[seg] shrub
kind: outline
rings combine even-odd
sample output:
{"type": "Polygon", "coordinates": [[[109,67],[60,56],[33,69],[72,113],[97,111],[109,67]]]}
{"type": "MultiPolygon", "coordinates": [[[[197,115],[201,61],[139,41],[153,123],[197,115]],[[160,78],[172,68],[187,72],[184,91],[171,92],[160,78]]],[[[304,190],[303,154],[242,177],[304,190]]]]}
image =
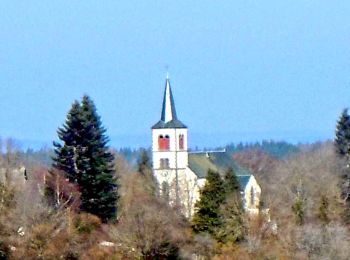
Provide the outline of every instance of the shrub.
{"type": "Polygon", "coordinates": [[[79,234],[89,234],[101,226],[101,220],[96,216],[91,214],[81,213],[83,214],[77,214],[74,220],[74,226],[76,230],[79,234]]]}

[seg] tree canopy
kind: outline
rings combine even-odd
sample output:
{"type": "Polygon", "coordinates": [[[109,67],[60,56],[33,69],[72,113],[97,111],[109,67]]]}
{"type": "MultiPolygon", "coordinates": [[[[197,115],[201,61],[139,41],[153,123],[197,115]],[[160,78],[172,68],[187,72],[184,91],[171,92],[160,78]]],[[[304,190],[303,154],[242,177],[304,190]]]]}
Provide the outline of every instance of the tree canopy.
{"type": "Polygon", "coordinates": [[[337,122],[335,137],[334,144],[335,142],[335,147],[338,154],[343,156],[349,154],[350,142],[350,117],[348,113],[348,109],[347,108],[342,111],[342,112],[338,121],[337,122]]]}
{"type": "Polygon", "coordinates": [[[194,231],[198,233],[203,232],[207,232],[211,234],[214,234],[216,228],[221,225],[220,210],[220,205],[225,201],[224,183],[219,173],[215,171],[209,170],[207,175],[206,182],[202,190],[200,190],[200,200],[197,201],[195,205],[196,208],[196,212],[193,217],[192,222],[192,226],[194,231]]]}
{"type": "Polygon", "coordinates": [[[105,133],[106,131],[97,112],[94,104],[90,97],[85,95],[81,102],[75,101],[67,116],[66,121],[62,127],[58,129],[58,137],[61,142],[54,142],[55,150],[55,154],[53,158],[53,168],[62,171],[70,181],[78,185],[81,193],[81,210],[99,216],[104,222],[116,216],[117,186],[114,178],[113,163],[114,158],[107,146],[108,138],[105,133]]]}

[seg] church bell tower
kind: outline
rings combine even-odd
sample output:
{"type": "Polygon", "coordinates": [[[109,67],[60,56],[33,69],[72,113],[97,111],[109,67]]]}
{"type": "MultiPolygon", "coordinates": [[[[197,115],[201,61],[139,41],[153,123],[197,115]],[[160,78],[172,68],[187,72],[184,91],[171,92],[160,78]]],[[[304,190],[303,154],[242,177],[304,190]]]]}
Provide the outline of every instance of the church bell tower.
{"type": "Polygon", "coordinates": [[[168,186],[168,188],[174,184],[178,185],[177,183],[180,172],[185,172],[186,168],[188,165],[188,141],[187,143],[188,132],[187,128],[177,117],[174,100],[168,76],[166,79],[160,120],[152,127],[152,142],[153,164],[153,172],[160,186],[161,194],[168,186]]]}

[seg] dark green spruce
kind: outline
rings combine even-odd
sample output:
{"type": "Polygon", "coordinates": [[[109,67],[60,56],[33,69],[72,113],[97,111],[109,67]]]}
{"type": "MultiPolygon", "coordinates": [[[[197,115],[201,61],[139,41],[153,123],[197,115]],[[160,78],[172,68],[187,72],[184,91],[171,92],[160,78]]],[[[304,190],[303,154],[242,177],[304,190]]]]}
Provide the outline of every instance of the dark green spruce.
{"type": "Polygon", "coordinates": [[[343,156],[347,156],[349,155],[350,141],[350,117],[348,113],[348,109],[344,109],[341,114],[339,119],[337,122],[334,144],[335,144],[336,151],[339,155],[343,156]]]}
{"type": "Polygon", "coordinates": [[[141,175],[146,175],[150,173],[152,173],[152,169],[151,162],[150,158],[147,152],[147,150],[143,149],[142,149],[140,153],[140,155],[137,161],[138,171],[141,175]]]}
{"type": "Polygon", "coordinates": [[[228,168],[225,174],[224,179],[224,185],[225,189],[226,197],[229,196],[234,193],[238,193],[239,195],[240,189],[240,185],[237,177],[232,168],[228,168]]]}
{"type": "Polygon", "coordinates": [[[240,190],[240,185],[237,177],[232,168],[230,168],[226,171],[224,179],[225,195],[225,200],[221,206],[220,209],[221,225],[215,229],[215,238],[219,241],[225,243],[234,243],[243,239],[245,233],[244,212],[240,190]]]}
{"type": "Polygon", "coordinates": [[[349,198],[350,190],[350,169],[349,167],[350,163],[349,158],[350,160],[350,117],[348,113],[348,109],[346,107],[342,112],[337,122],[335,134],[334,146],[337,153],[344,161],[344,166],[342,172],[340,181],[341,195],[346,202],[346,206],[344,209],[343,217],[344,221],[348,224],[350,223],[350,196],[349,198]]]}
{"type": "Polygon", "coordinates": [[[88,96],[84,96],[82,102],[74,102],[63,127],[58,129],[58,136],[61,142],[59,143],[54,143],[55,149],[53,168],[64,172],[69,181],[78,184],[81,194],[81,210],[98,216],[104,221],[112,219],[116,217],[117,187],[114,177],[113,164],[114,156],[109,152],[107,144],[108,139],[105,133],[106,131],[102,124],[93,102],[88,96]]]}
{"type": "Polygon", "coordinates": [[[220,214],[220,205],[225,201],[224,183],[219,173],[211,170],[209,170],[207,175],[206,182],[203,188],[200,192],[200,200],[196,202],[195,206],[196,210],[192,220],[192,226],[193,230],[197,233],[203,232],[207,232],[210,234],[214,234],[216,228],[222,224],[220,214]]]}
{"type": "Polygon", "coordinates": [[[83,130],[81,115],[81,107],[79,102],[75,101],[67,115],[66,121],[62,127],[58,128],[58,137],[61,142],[53,142],[54,147],[53,168],[54,168],[65,173],[66,177],[71,182],[78,183],[80,173],[77,168],[76,161],[78,153],[77,149],[82,145],[81,135],[80,134],[83,130]]]}

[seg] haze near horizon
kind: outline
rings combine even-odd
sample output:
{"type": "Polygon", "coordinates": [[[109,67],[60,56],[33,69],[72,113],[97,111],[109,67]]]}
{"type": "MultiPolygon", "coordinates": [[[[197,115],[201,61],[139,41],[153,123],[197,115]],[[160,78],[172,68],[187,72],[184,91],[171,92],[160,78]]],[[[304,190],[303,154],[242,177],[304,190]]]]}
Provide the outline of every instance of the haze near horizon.
{"type": "Polygon", "coordinates": [[[48,143],[57,139],[56,131],[62,124],[73,101],[80,98],[87,92],[95,102],[113,146],[149,146],[151,136],[150,127],[159,120],[165,77],[168,68],[178,116],[189,127],[190,147],[218,146],[231,142],[250,142],[264,139],[285,140],[291,142],[310,142],[333,138],[336,121],[343,108],[349,106],[350,96],[349,86],[350,78],[350,2],[344,1],[227,1],[214,2],[210,1],[105,1],[101,2],[53,1],[46,2],[35,0],[29,2],[3,0],[0,4],[0,78],[1,120],[0,136],[17,138],[26,146],[36,143],[48,143]]]}

